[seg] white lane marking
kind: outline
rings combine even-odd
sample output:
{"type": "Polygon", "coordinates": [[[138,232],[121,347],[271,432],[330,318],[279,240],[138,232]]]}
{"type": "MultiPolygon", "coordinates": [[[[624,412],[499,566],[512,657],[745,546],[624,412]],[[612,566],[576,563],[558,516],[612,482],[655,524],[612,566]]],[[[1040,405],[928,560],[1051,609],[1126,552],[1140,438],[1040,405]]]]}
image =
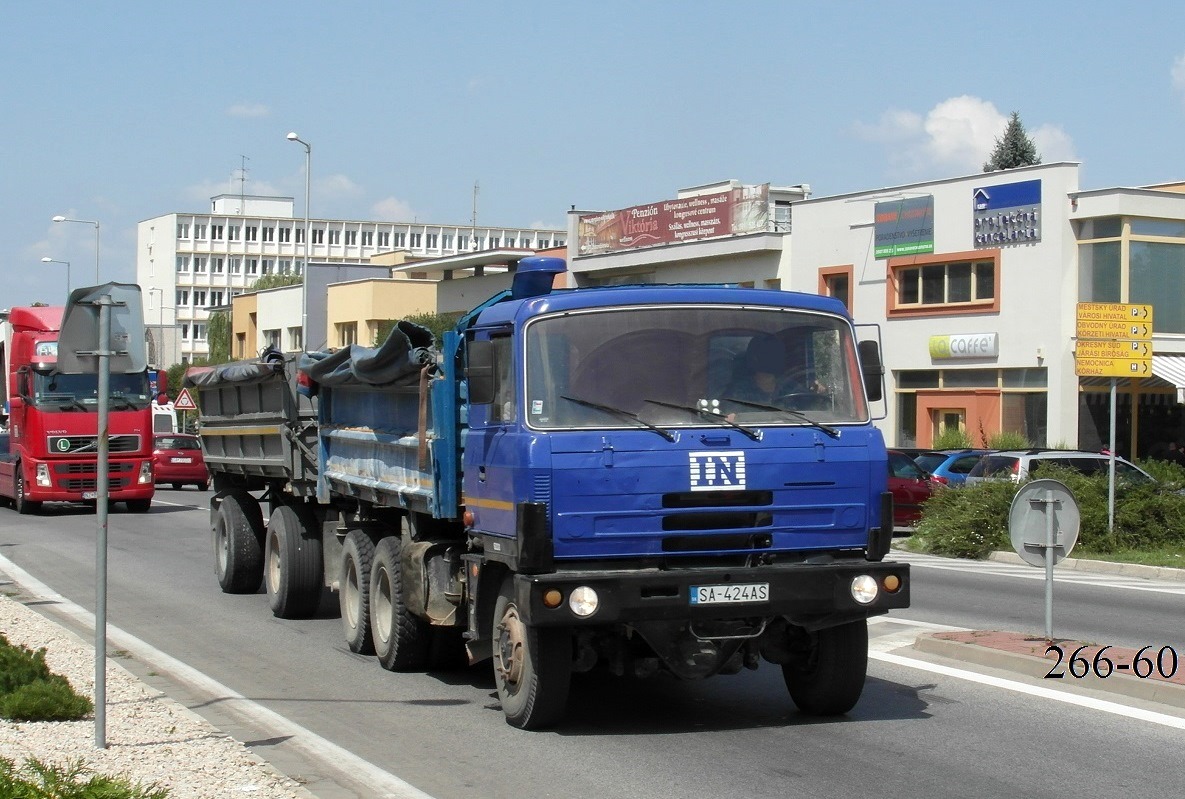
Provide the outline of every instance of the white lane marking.
{"type": "MultiPolygon", "coordinates": [[[[379,796],[389,799],[435,799],[405,781],[286,718],[252,701],[195,669],[116,627],[108,625],[107,637],[110,642],[135,655],[143,661],[209,697],[219,699],[234,711],[278,735],[289,736],[294,744],[314,758],[364,783],[379,796]]],[[[0,554],[0,568],[38,600],[52,602],[56,607],[94,631],[96,619],[93,614],[59,594],[0,554]]]]}
{"type": "Polygon", "coordinates": [[[871,659],[969,681],[1073,705],[1178,729],[1185,730],[1185,718],[1127,706],[1114,702],[1076,695],[1014,681],[883,652],[869,651],[871,659]]]}
{"type": "MultiPolygon", "coordinates": [[[[934,556],[914,555],[899,559],[916,567],[1008,577],[1031,580],[1045,580],[1044,570],[1033,567],[982,561],[960,562],[934,556]]],[[[1091,575],[1065,570],[1059,572],[1055,571],[1054,582],[1059,583],[1124,589],[1175,595],[1185,595],[1185,587],[1177,583],[1116,575],[1091,575]]]]}

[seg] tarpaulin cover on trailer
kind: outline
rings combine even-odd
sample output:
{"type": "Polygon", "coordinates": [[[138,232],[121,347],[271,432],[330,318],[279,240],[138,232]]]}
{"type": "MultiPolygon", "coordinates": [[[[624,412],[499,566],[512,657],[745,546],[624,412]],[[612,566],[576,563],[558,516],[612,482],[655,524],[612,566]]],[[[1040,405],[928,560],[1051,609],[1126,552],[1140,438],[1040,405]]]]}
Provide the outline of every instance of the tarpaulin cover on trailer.
{"type": "Polygon", "coordinates": [[[322,385],[364,384],[378,386],[413,383],[417,381],[422,367],[436,362],[436,354],[433,348],[434,336],[427,328],[402,319],[397,323],[385,341],[376,349],[355,344],[331,353],[305,353],[300,358],[299,368],[313,381],[322,385]]]}

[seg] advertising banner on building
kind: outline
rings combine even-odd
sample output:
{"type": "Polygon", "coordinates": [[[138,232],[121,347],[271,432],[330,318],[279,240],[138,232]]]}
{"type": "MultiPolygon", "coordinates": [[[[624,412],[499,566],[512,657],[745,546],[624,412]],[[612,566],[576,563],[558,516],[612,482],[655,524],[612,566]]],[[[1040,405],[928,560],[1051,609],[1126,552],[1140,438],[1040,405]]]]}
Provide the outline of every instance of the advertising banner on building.
{"type": "Polygon", "coordinates": [[[724,190],[716,193],[663,201],[619,210],[580,216],[578,220],[578,251],[582,256],[733,235],[738,235],[766,231],[769,224],[769,183],[724,190]]]}
{"type": "Polygon", "coordinates": [[[896,256],[934,253],[934,203],[932,195],[875,203],[874,256],[877,260],[896,256]]]}
{"type": "Polygon", "coordinates": [[[1040,240],[1041,180],[1031,180],[1021,182],[978,188],[973,191],[974,241],[976,247],[995,247],[1005,244],[1035,242],[1040,240]]]}

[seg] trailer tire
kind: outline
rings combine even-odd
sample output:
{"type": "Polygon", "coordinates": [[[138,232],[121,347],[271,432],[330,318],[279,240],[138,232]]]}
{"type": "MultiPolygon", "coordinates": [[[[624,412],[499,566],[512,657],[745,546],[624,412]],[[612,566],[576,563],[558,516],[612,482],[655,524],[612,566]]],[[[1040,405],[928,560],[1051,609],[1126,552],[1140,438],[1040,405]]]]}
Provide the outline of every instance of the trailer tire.
{"type": "Polygon", "coordinates": [[[374,640],[371,628],[370,605],[370,580],[375,547],[371,538],[361,530],[350,530],[343,543],[342,562],[339,586],[339,603],[347,646],[354,654],[371,655],[375,653],[374,640]]]}
{"type": "Polygon", "coordinates": [[[546,728],[558,723],[565,711],[570,688],[572,669],[571,633],[565,628],[543,628],[529,626],[522,621],[514,596],[513,575],[506,575],[494,608],[492,633],[494,674],[497,691],[507,722],[513,726],[529,730],[546,728]]]}
{"type": "Polygon", "coordinates": [[[24,478],[22,470],[23,466],[18,462],[15,466],[15,470],[13,498],[13,506],[18,513],[24,515],[38,514],[41,509],[41,502],[26,499],[24,478]]]}
{"type": "Polygon", "coordinates": [[[234,491],[222,497],[218,508],[214,513],[212,528],[215,553],[215,570],[223,593],[240,594],[256,593],[262,581],[263,573],[263,524],[261,511],[257,501],[249,494],[243,491],[234,491]]]}
{"type": "Polygon", "coordinates": [[[868,644],[867,623],[862,620],[821,630],[811,635],[812,644],[809,656],[803,661],[784,664],[781,669],[792,700],[802,713],[815,716],[843,715],[854,707],[861,695],[866,677],[868,644]]]}
{"type": "Polygon", "coordinates": [[[276,617],[286,619],[310,618],[317,610],[321,598],[323,581],[322,542],[315,521],[307,511],[292,505],[280,505],[273,510],[267,525],[264,552],[264,584],[271,610],[276,617]]]}
{"type": "Polygon", "coordinates": [[[401,558],[401,537],[390,536],[382,539],[376,546],[369,583],[370,617],[375,651],[381,666],[392,671],[409,671],[422,670],[427,664],[430,641],[430,625],[424,620],[410,613],[404,600],[401,558]]]}

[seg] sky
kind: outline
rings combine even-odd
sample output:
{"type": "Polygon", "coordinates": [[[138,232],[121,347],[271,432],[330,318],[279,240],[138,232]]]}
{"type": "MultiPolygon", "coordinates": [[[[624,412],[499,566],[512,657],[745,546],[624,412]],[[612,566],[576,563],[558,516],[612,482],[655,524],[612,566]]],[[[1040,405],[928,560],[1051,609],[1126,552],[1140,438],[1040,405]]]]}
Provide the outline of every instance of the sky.
{"type": "Polygon", "coordinates": [[[216,193],[293,196],[298,216],[304,211],[304,147],[284,139],[291,130],[311,145],[311,216],[321,218],[468,224],[475,212],[479,225],[564,228],[568,209],[611,210],[671,198],[682,188],[731,179],[778,185],[809,184],[816,197],[977,173],[1015,110],[1045,162],[1079,161],[1081,188],[1097,189],[1185,180],[1181,137],[1185,112],[1185,6],[1177,0],[1150,0],[1125,6],[1091,0],[1028,2],[797,2],[675,2],[360,2],[85,2],[6,0],[0,67],[0,307],[66,300],[66,266],[41,260],[68,261],[72,287],[94,284],[98,239],[100,281],[135,282],[136,223],[169,212],[207,212],[216,193]],[[94,224],[52,223],[55,215],[99,224],[94,224]]]}

